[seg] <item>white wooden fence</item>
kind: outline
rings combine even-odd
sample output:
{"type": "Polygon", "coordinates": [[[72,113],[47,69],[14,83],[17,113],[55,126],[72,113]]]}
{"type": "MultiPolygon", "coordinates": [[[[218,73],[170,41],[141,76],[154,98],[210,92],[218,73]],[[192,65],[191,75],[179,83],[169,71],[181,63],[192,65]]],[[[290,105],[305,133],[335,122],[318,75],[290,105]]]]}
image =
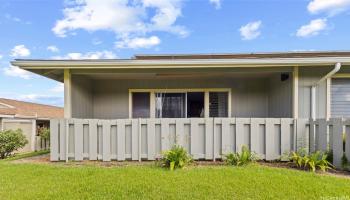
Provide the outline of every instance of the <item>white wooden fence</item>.
{"type": "Polygon", "coordinates": [[[350,119],[336,118],[338,119],[332,119],[328,120],[324,119],[310,120],[310,132],[309,136],[310,140],[310,151],[313,152],[318,150],[323,151],[332,150],[333,154],[333,164],[337,167],[341,167],[341,158],[344,153],[349,160],[350,156],[350,119]]]}
{"type": "Polygon", "coordinates": [[[80,161],[86,159],[107,161],[116,160],[120,161],[127,160],[155,160],[162,152],[171,148],[174,143],[184,146],[193,157],[195,159],[211,160],[220,159],[225,153],[240,151],[242,145],[248,146],[251,150],[256,152],[262,159],[270,160],[279,159],[284,152],[288,152],[297,148],[297,141],[304,138],[307,133],[309,120],[304,119],[276,118],[202,118],[166,119],[127,119],[107,120],[85,119],[53,119],[50,124],[51,134],[51,161],[70,160],[80,161]]]}

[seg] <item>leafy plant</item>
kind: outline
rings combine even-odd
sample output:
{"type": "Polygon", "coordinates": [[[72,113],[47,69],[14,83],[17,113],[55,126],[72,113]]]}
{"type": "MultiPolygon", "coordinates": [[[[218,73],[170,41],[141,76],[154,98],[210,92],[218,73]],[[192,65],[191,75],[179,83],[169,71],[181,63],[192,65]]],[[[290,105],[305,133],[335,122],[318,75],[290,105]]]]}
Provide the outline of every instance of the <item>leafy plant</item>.
{"type": "Polygon", "coordinates": [[[344,152],[341,158],[341,165],[343,169],[347,169],[349,165],[348,159],[345,153],[344,152]]]}
{"type": "Polygon", "coordinates": [[[241,166],[246,165],[252,162],[254,162],[258,159],[257,155],[253,152],[250,151],[248,147],[244,146],[242,146],[241,152],[231,153],[228,154],[224,156],[225,162],[230,165],[241,166]]]}
{"type": "Polygon", "coordinates": [[[163,153],[161,158],[160,159],[160,165],[163,167],[170,168],[168,169],[173,170],[177,168],[183,168],[191,162],[192,162],[192,157],[187,153],[186,149],[179,145],[174,145],[170,150],[166,151],[163,153]]]}
{"type": "Polygon", "coordinates": [[[331,163],[327,160],[327,154],[320,151],[310,154],[304,153],[306,152],[302,152],[298,151],[300,152],[292,152],[291,154],[291,158],[290,158],[297,167],[300,168],[307,169],[314,172],[318,169],[322,171],[327,171],[327,170],[332,168],[333,167],[331,163]]]}
{"type": "Polygon", "coordinates": [[[328,150],[327,152],[326,150],[327,158],[328,162],[333,163],[333,151],[332,150],[328,150]]]}
{"type": "Polygon", "coordinates": [[[11,153],[12,153],[17,150],[24,147],[28,142],[28,141],[20,128],[16,130],[10,130],[0,131],[0,159],[3,159],[11,155],[11,153]]]}
{"type": "Polygon", "coordinates": [[[40,127],[42,128],[38,128],[38,134],[42,139],[49,140],[50,138],[50,129],[49,129],[46,127],[40,127]]]}

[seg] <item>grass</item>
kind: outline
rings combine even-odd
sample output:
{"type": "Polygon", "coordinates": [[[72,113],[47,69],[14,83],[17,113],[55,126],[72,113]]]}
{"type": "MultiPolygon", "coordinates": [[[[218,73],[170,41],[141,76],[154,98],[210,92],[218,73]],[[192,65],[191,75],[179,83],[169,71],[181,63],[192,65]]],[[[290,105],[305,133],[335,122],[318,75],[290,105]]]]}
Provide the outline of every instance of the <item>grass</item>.
{"type": "Polygon", "coordinates": [[[6,162],[0,162],[0,199],[322,199],[333,198],[350,199],[350,179],[340,178],[294,170],[273,168],[257,165],[252,165],[245,167],[215,166],[206,166],[192,167],[182,170],[168,171],[152,165],[112,167],[66,165],[62,163],[50,164],[35,164],[6,162]]]}

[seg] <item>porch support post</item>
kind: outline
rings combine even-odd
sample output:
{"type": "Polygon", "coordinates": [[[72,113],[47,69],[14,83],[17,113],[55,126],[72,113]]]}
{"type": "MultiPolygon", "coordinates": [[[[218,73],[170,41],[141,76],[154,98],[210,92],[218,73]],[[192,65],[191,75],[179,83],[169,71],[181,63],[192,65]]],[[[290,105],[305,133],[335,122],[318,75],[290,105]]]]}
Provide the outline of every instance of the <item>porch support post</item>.
{"type": "Polygon", "coordinates": [[[297,66],[296,65],[293,69],[293,118],[298,118],[299,112],[298,113],[299,107],[298,94],[299,78],[299,67],[297,66]]]}
{"type": "Polygon", "coordinates": [[[64,117],[67,118],[71,118],[72,116],[72,109],[71,92],[72,94],[71,87],[72,85],[71,80],[71,76],[70,69],[64,69],[64,117]]]}
{"type": "Polygon", "coordinates": [[[209,99],[209,91],[205,91],[204,96],[204,114],[205,118],[209,118],[209,102],[210,104],[209,99]]]}

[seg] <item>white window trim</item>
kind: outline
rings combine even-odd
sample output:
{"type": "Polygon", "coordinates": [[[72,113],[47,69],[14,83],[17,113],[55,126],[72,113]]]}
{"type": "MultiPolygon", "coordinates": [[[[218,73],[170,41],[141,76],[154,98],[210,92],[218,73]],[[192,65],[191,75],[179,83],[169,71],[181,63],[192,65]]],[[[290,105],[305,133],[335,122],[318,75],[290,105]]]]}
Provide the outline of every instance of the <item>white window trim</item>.
{"type": "MultiPolygon", "coordinates": [[[[186,89],[129,89],[129,117],[131,120],[133,111],[132,104],[132,93],[139,92],[149,92],[150,94],[150,118],[155,118],[155,93],[178,93],[197,92],[204,92],[204,114],[205,112],[204,118],[209,118],[209,92],[228,92],[228,117],[231,117],[231,100],[232,102],[231,93],[231,88],[190,88],[186,89]]],[[[184,118],[187,118],[187,110],[186,113],[186,117],[184,118]]]]}

